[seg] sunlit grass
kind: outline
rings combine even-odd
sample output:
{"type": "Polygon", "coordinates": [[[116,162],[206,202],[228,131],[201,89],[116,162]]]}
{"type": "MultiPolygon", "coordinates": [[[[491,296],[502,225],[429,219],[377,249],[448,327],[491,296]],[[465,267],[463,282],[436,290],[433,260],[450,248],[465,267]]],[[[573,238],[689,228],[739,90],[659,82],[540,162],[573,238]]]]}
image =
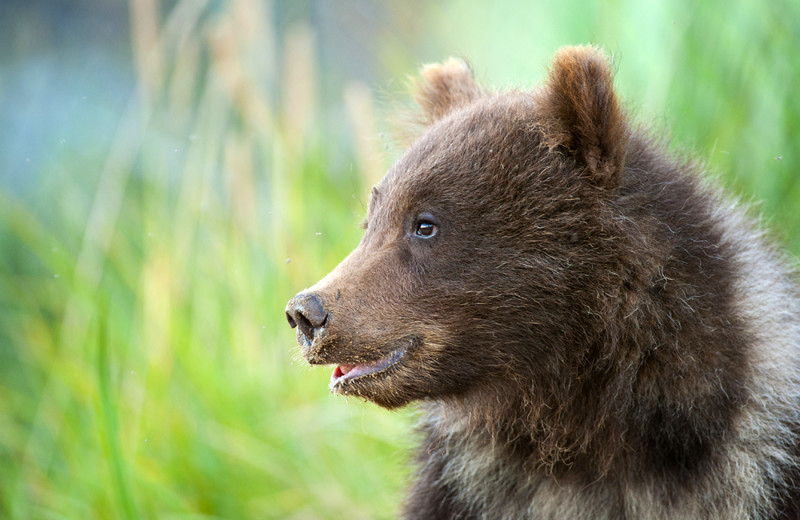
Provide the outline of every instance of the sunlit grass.
{"type": "MultiPolygon", "coordinates": [[[[354,82],[337,94],[345,120],[336,122],[336,131],[347,133],[350,149],[335,149],[316,85],[321,84],[314,32],[306,23],[275,34],[270,4],[253,1],[215,3],[181,0],[161,19],[155,2],[132,1],[132,43],[137,83],[117,128],[109,128],[111,147],[41,161],[43,185],[33,198],[19,200],[0,190],[0,514],[5,518],[390,518],[396,516],[408,473],[411,412],[389,413],[375,406],[327,395],[327,370],[310,368],[301,360],[282,312],[287,299],[322,276],[358,243],[365,194],[387,165],[375,132],[393,122],[379,119],[392,112],[373,101],[372,91],[354,82]]],[[[437,58],[466,53],[486,82],[502,85],[510,78],[534,78],[542,73],[552,48],[565,43],[604,41],[618,55],[620,89],[647,116],[667,117],[679,144],[696,143],[727,182],[756,200],[766,198],[763,209],[796,252],[800,249],[800,185],[796,180],[800,110],[790,87],[799,81],[797,65],[787,68],[797,13],[754,4],[735,12],[739,36],[706,29],[726,4],[681,11],[682,2],[635,9],[637,19],[625,18],[625,4],[574,20],[582,1],[539,8],[539,16],[550,16],[536,52],[525,58],[519,54],[536,43],[522,25],[527,4],[490,4],[461,12],[460,3],[420,10],[418,14],[431,28],[437,58]],[[677,16],[683,30],[662,47],[646,35],[670,32],[661,26],[663,12],[677,16]],[[477,29],[489,23],[493,47],[483,45],[477,29]]],[[[401,79],[413,70],[397,70],[401,79]]]]}

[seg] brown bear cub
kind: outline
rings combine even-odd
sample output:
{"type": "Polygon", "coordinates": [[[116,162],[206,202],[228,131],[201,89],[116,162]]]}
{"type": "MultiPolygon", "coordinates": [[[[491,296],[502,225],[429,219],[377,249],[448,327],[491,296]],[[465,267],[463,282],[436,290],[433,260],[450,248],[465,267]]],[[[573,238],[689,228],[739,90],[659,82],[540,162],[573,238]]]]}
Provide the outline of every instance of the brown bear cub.
{"type": "Polygon", "coordinates": [[[741,207],[702,179],[699,165],[670,156],[664,146],[627,120],[614,91],[610,66],[602,53],[591,47],[570,47],[557,52],[545,84],[531,91],[490,92],[476,84],[467,66],[455,60],[423,68],[415,93],[426,120],[426,130],[371,192],[365,235],[357,248],[325,278],[290,301],[286,313],[309,363],[335,365],[330,384],[332,392],[362,397],[390,409],[421,400],[423,444],[419,453],[417,478],[403,511],[409,519],[796,519],[800,513],[800,293],[791,268],[741,207]]]}

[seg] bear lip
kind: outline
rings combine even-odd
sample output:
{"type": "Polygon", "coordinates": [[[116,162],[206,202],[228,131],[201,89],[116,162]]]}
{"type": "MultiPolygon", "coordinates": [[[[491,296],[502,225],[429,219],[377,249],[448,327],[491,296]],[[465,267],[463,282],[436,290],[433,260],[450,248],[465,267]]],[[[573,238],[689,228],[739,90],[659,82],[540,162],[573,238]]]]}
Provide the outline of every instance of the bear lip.
{"type": "Polygon", "coordinates": [[[408,349],[406,345],[395,350],[388,355],[376,361],[360,364],[340,364],[336,366],[331,376],[329,387],[331,391],[337,391],[344,382],[370,375],[382,372],[395,365],[403,359],[408,349]]]}

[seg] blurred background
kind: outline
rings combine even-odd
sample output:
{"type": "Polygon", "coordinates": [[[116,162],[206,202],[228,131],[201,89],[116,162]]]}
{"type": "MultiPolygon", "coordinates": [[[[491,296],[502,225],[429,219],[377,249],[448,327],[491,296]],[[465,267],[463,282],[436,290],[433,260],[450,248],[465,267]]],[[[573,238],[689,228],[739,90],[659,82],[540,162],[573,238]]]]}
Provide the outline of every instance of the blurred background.
{"type": "Polygon", "coordinates": [[[789,251],[800,254],[800,3],[787,1],[672,0],[435,2],[207,0],[1,0],[0,5],[0,517],[14,519],[395,518],[409,474],[414,409],[394,412],[327,394],[328,368],[310,368],[301,360],[282,311],[287,299],[322,276],[358,243],[368,190],[399,155],[410,104],[407,84],[421,64],[454,55],[470,59],[481,83],[495,87],[525,87],[541,82],[553,51],[564,44],[597,43],[615,58],[618,89],[632,115],[662,132],[669,132],[676,152],[694,151],[727,188],[748,201],[789,251]]]}

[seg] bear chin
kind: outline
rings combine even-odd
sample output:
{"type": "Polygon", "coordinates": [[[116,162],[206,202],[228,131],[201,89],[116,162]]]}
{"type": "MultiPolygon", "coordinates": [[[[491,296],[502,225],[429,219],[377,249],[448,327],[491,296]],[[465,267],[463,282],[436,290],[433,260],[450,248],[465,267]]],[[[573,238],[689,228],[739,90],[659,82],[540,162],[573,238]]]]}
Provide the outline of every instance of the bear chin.
{"type": "Polygon", "coordinates": [[[373,402],[387,408],[394,408],[407,404],[408,400],[398,401],[393,380],[407,364],[415,351],[419,348],[422,342],[417,336],[409,336],[393,343],[389,346],[380,349],[380,351],[389,353],[373,361],[356,363],[352,362],[333,362],[329,364],[336,363],[330,379],[329,386],[331,393],[356,396],[373,402]]]}

